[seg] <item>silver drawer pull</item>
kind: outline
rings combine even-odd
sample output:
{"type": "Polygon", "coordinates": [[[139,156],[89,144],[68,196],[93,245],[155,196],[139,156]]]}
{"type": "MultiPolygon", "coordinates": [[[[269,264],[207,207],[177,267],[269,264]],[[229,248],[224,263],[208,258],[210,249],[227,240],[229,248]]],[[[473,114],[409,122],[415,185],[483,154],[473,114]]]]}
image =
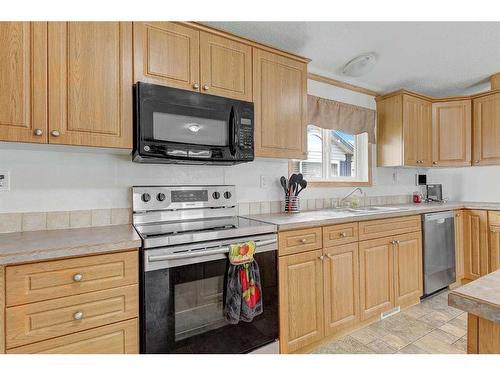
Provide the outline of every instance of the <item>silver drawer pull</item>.
{"type": "Polygon", "coordinates": [[[77,320],[78,321],[83,319],[83,312],[79,311],[77,312],[73,315],[74,320],[77,320]]]}
{"type": "Polygon", "coordinates": [[[300,242],[305,244],[307,241],[307,239],[303,238],[300,240],[300,242]]]}
{"type": "Polygon", "coordinates": [[[73,275],[73,279],[75,282],[79,282],[83,279],[83,275],[78,273],[78,274],[73,275]]]}

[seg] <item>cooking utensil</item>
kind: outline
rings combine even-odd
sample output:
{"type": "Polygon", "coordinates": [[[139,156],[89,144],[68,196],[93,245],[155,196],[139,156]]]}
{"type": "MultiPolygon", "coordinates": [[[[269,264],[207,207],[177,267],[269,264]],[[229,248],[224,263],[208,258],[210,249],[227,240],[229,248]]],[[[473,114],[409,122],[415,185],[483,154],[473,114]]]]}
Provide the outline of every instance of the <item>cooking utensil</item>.
{"type": "Polygon", "coordinates": [[[283,176],[281,176],[280,179],[280,183],[283,188],[283,189],[285,193],[285,195],[288,195],[287,184],[287,179],[283,176]]]}
{"type": "Polygon", "coordinates": [[[298,196],[300,192],[306,188],[307,186],[307,181],[302,179],[299,183],[300,187],[301,188],[297,191],[295,195],[298,196]]]}
{"type": "Polygon", "coordinates": [[[291,175],[289,181],[289,195],[292,196],[294,191],[296,190],[296,185],[298,177],[298,175],[294,173],[294,174],[291,175]]]}

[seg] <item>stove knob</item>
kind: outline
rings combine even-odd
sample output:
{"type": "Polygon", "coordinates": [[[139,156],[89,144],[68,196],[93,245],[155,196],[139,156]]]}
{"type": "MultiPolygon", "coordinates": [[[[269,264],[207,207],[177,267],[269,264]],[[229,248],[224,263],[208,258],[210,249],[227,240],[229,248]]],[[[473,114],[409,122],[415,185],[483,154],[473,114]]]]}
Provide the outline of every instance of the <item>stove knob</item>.
{"type": "Polygon", "coordinates": [[[142,194],[142,201],[145,202],[149,202],[151,198],[150,194],[146,193],[142,194]]]}
{"type": "Polygon", "coordinates": [[[218,192],[214,192],[212,195],[213,198],[217,200],[218,199],[219,199],[221,194],[218,192]]]}
{"type": "Polygon", "coordinates": [[[228,191],[227,190],[224,194],[224,198],[229,199],[231,198],[232,194],[228,191]]]}
{"type": "Polygon", "coordinates": [[[163,193],[158,193],[157,198],[157,200],[161,202],[165,200],[166,198],[165,194],[163,193]]]}

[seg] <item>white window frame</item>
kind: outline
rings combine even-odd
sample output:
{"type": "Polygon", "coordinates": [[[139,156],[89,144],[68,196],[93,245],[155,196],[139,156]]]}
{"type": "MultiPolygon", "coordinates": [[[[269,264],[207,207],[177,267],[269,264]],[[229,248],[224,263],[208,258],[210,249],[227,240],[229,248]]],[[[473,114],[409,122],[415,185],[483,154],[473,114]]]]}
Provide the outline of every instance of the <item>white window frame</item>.
{"type": "MultiPolygon", "coordinates": [[[[331,142],[331,130],[319,128],[321,132],[322,144],[322,178],[311,178],[307,181],[314,183],[334,183],[342,184],[345,186],[371,185],[371,159],[369,154],[371,150],[370,146],[368,142],[368,137],[366,133],[359,135],[354,135],[354,150],[355,154],[353,155],[355,166],[356,176],[330,176],[330,166],[331,150],[330,146],[331,142]]],[[[299,170],[302,171],[302,165],[300,162],[299,166],[299,170]]],[[[310,130],[306,129],[307,133],[310,130]]]]}

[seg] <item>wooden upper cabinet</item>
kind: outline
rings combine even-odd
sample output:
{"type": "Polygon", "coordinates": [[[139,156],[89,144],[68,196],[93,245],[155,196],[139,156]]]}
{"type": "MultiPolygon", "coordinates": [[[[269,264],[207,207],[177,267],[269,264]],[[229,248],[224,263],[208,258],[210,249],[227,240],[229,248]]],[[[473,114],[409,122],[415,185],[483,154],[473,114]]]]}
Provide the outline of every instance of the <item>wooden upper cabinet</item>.
{"type": "Polygon", "coordinates": [[[431,102],[406,94],[397,94],[386,98],[383,98],[377,101],[377,166],[432,166],[432,106],[431,102]]]}
{"type": "Polygon", "coordinates": [[[381,239],[367,240],[359,243],[360,281],[360,316],[362,321],[380,315],[381,312],[387,311],[394,307],[394,279],[393,246],[391,243],[391,238],[381,238],[381,239]]]}
{"type": "Polygon", "coordinates": [[[47,143],[47,22],[0,22],[0,141],[6,141],[47,143]]]}
{"type": "Polygon", "coordinates": [[[205,32],[200,32],[200,73],[201,91],[210,94],[222,96],[252,102],[252,48],[248,45],[205,32]]]}
{"type": "Polygon", "coordinates": [[[427,101],[407,95],[403,95],[403,123],[404,145],[404,165],[409,166],[432,166],[432,104],[427,101]]]}
{"type": "Polygon", "coordinates": [[[325,326],[325,335],[327,336],[343,330],[354,325],[359,322],[359,269],[358,242],[349,244],[323,249],[325,255],[323,276],[324,278],[324,304],[325,326]]]}
{"type": "Polygon", "coordinates": [[[200,74],[199,70],[200,62],[200,31],[170,22],[135,22],[133,26],[134,30],[134,82],[139,81],[175,87],[186,90],[199,91],[200,87],[200,74]]]}
{"type": "Polygon", "coordinates": [[[405,307],[419,302],[419,299],[423,294],[422,245],[421,232],[414,232],[408,234],[400,235],[394,238],[394,281],[395,305],[405,307]]]}
{"type": "Polygon", "coordinates": [[[48,28],[49,110],[49,143],[75,145],[123,148],[132,148],[132,24],[127,22],[50,22],[48,28]]]}
{"type": "Polygon", "coordinates": [[[433,165],[442,166],[466,166],[471,164],[471,100],[463,100],[459,101],[441,102],[432,104],[432,119],[433,137],[432,141],[433,149],[433,165]]]}
{"type": "Polygon", "coordinates": [[[500,164],[500,93],[480,97],[473,100],[473,165],[477,165],[500,164]]]}
{"type": "Polygon", "coordinates": [[[466,279],[473,280],[478,278],[488,273],[489,254],[488,247],[488,224],[487,211],[479,210],[464,210],[463,224],[464,238],[464,276],[466,279]]]}
{"type": "Polygon", "coordinates": [[[255,156],[297,159],[304,159],[306,155],[306,130],[307,80],[307,64],[293,59],[259,49],[253,48],[253,95],[255,107],[255,156]]]}
{"type": "Polygon", "coordinates": [[[321,249],[293,255],[279,257],[279,277],[280,327],[280,352],[285,353],[293,352],[322,338],[324,334],[323,295],[323,263],[319,258],[323,256],[321,249]]]}

